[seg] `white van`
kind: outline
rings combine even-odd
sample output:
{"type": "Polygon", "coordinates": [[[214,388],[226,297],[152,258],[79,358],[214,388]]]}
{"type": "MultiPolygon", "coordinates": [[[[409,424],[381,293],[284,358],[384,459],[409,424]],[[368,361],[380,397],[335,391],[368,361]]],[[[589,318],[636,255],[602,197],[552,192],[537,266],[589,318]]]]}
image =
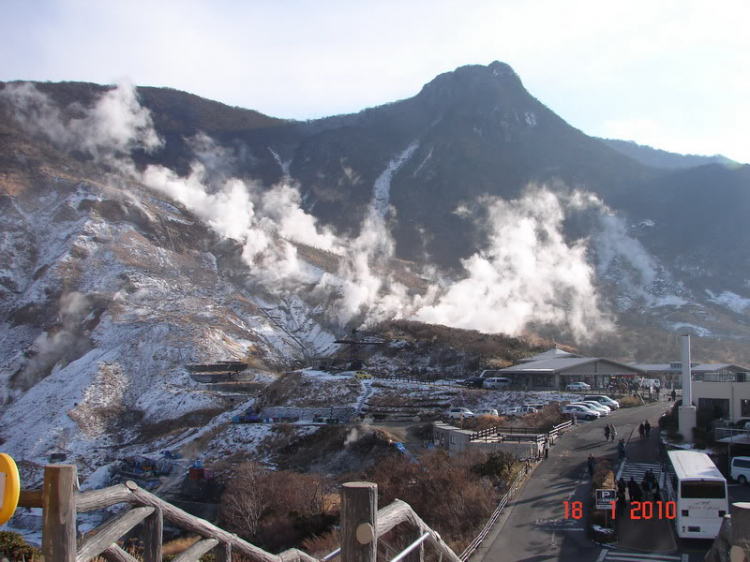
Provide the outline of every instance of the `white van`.
{"type": "Polygon", "coordinates": [[[493,389],[498,389],[505,388],[509,387],[511,383],[510,379],[503,377],[493,377],[485,379],[483,386],[484,388],[493,389]]]}
{"type": "Polygon", "coordinates": [[[734,480],[743,485],[747,485],[750,480],[750,457],[745,457],[739,456],[732,459],[730,476],[734,480]]]}

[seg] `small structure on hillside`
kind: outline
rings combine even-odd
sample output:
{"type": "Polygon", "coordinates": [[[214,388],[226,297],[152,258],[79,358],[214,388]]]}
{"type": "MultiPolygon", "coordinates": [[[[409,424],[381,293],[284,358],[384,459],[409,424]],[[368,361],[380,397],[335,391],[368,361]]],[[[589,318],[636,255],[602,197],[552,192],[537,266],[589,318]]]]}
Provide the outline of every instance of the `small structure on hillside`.
{"type": "Polygon", "coordinates": [[[443,422],[434,422],[433,427],[433,438],[435,447],[446,449],[452,454],[458,454],[471,450],[506,451],[518,458],[542,458],[550,445],[547,435],[540,431],[538,432],[532,431],[521,433],[478,432],[474,430],[467,430],[458,428],[443,422]]]}
{"type": "Polygon", "coordinates": [[[337,344],[349,346],[347,350],[351,361],[350,366],[351,369],[362,369],[362,349],[366,346],[374,346],[386,344],[384,340],[371,337],[363,337],[357,329],[352,329],[351,333],[351,337],[338,339],[333,342],[337,344]]]}
{"type": "Polygon", "coordinates": [[[320,370],[325,371],[330,369],[334,366],[335,360],[333,357],[316,357],[311,359],[311,367],[316,370],[320,370]]]}

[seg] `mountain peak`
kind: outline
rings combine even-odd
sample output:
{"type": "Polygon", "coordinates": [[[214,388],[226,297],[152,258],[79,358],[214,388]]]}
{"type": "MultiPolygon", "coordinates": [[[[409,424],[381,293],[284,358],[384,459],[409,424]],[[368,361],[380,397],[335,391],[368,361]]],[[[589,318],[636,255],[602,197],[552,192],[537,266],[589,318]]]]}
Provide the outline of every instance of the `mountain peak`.
{"type": "Polygon", "coordinates": [[[498,96],[505,96],[509,94],[527,94],[520,79],[510,65],[499,61],[495,61],[488,65],[470,65],[462,66],[453,71],[441,74],[425,85],[419,95],[429,101],[435,101],[450,102],[464,100],[470,100],[475,103],[480,100],[496,100],[498,96]]]}

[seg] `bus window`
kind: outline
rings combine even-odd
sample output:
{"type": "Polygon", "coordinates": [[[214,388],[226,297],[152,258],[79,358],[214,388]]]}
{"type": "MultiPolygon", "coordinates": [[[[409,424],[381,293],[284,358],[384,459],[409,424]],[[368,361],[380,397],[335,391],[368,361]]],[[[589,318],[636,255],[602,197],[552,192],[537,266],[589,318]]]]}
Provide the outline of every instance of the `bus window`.
{"type": "Polygon", "coordinates": [[[726,497],[725,492],[725,485],[723,482],[709,481],[704,482],[692,481],[683,481],[681,489],[681,498],[718,498],[722,499],[726,497]]]}

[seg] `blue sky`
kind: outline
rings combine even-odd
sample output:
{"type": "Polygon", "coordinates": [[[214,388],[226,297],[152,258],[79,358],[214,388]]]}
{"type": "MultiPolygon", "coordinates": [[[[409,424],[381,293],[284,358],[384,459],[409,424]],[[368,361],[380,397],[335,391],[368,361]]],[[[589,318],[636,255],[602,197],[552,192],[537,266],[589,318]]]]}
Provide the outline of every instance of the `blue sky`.
{"type": "Polygon", "coordinates": [[[487,64],[497,59],[512,65],[531,93],[574,126],[592,135],[626,139],[681,153],[719,154],[750,163],[750,32],[750,3],[745,0],[628,2],[503,0],[465,2],[368,0],[330,1],[236,0],[190,1],[0,0],[0,80],[81,80],[108,84],[126,77],[139,85],[168,86],[275,116],[302,119],[349,112],[414,95],[436,75],[466,64],[487,64]]]}

